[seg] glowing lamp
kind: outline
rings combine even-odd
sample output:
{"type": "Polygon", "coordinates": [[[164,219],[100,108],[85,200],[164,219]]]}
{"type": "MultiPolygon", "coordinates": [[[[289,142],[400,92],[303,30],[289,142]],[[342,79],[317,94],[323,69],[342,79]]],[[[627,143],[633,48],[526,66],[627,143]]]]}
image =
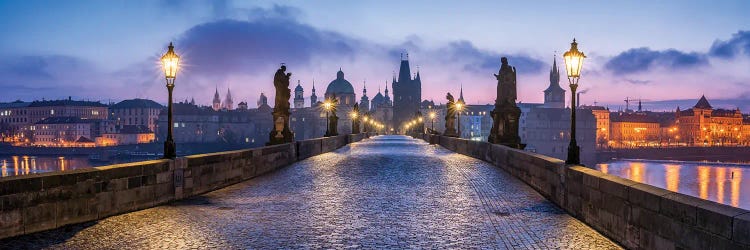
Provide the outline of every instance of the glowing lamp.
{"type": "Polygon", "coordinates": [[[179,61],[180,57],[174,52],[174,47],[171,42],[168,47],[168,51],[161,57],[161,61],[163,69],[164,70],[166,79],[175,79],[177,72],[179,68],[179,61]]]}
{"type": "Polygon", "coordinates": [[[580,77],[583,61],[586,57],[584,53],[578,50],[577,43],[575,39],[573,39],[570,50],[564,53],[563,57],[565,62],[568,78],[576,79],[580,77]]]}

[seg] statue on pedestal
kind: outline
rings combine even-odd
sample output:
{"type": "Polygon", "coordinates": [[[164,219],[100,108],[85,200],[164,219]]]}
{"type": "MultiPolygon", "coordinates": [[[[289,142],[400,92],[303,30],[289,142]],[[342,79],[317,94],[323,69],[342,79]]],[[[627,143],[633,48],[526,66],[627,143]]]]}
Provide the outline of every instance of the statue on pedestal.
{"type": "Polygon", "coordinates": [[[360,120],[361,118],[359,112],[359,107],[358,103],[355,103],[353,109],[351,117],[352,121],[352,134],[359,134],[360,132],[360,120]]]}
{"type": "Polygon", "coordinates": [[[510,66],[506,57],[501,57],[501,67],[498,74],[493,74],[498,81],[497,90],[497,96],[494,109],[491,113],[493,120],[493,125],[488,140],[491,143],[504,145],[515,148],[522,149],[526,146],[522,144],[518,134],[519,126],[519,122],[521,111],[516,105],[517,93],[516,71],[515,67],[510,66]]]}
{"type": "Polygon", "coordinates": [[[445,128],[444,135],[452,137],[458,137],[458,135],[455,127],[456,117],[455,98],[449,93],[447,93],[446,98],[449,101],[446,105],[445,128]]]}
{"type": "Polygon", "coordinates": [[[276,72],[274,76],[274,85],[276,92],[274,109],[272,115],[273,115],[274,129],[270,132],[268,145],[274,145],[278,144],[289,143],[293,141],[293,135],[289,127],[290,107],[289,100],[291,96],[291,91],[289,88],[291,73],[286,73],[286,66],[282,64],[282,65],[276,72]]]}

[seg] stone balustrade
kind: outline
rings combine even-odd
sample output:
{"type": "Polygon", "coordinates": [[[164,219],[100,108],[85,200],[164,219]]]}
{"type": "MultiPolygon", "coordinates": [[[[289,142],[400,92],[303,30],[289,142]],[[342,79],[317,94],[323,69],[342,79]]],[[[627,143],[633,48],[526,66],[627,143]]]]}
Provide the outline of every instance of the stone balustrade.
{"type": "Polygon", "coordinates": [[[413,136],[433,144],[437,144],[457,153],[483,160],[501,168],[525,182],[551,201],[572,215],[623,246],[632,249],[750,249],[750,211],[682,194],[607,174],[581,166],[566,166],[562,160],[486,142],[474,141],[436,135],[420,134],[413,136]]]}
{"type": "Polygon", "coordinates": [[[201,194],[225,187],[263,174],[312,156],[332,151],[349,143],[360,141],[376,134],[368,133],[314,139],[285,144],[240,150],[180,157],[174,160],[153,160],[67,171],[36,174],[0,178],[0,239],[18,235],[32,233],[78,223],[93,221],[114,215],[156,206],[184,198],[201,194]]]}

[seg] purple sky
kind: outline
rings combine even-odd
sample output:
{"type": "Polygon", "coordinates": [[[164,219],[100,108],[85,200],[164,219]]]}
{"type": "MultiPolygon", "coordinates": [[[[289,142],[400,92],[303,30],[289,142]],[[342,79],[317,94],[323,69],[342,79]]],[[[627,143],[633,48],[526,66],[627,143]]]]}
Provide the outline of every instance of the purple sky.
{"type": "MultiPolygon", "coordinates": [[[[172,40],[185,65],[178,76],[175,94],[178,100],[194,98],[200,104],[209,104],[216,86],[223,96],[229,86],[236,102],[247,101],[254,105],[261,90],[272,98],[272,76],[281,61],[287,64],[295,82],[300,79],[308,98],[313,78],[320,97],[340,66],[359,95],[365,80],[371,97],[390,80],[402,52],[409,52],[413,70],[419,65],[423,82],[423,96],[441,103],[447,91],[456,94],[461,83],[468,103],[484,104],[494,101],[494,74],[499,68],[501,55],[509,57],[509,62],[518,69],[519,101],[542,102],[542,90],[548,85],[548,74],[555,51],[564,52],[575,35],[580,49],[587,54],[579,90],[588,90],[583,96],[583,103],[590,104],[595,100],[602,104],[621,105],[625,97],[653,100],[678,99],[696,99],[703,93],[710,99],[750,98],[750,2],[744,1],[667,1],[655,3],[648,1],[583,1],[579,2],[489,3],[482,1],[285,1],[278,2],[210,1],[4,1],[0,3],[0,84],[3,90],[0,101],[67,98],[113,101],[138,97],[165,101],[166,91],[157,60],[172,40]]],[[[567,89],[567,82],[563,76],[562,86],[567,89]]]]}

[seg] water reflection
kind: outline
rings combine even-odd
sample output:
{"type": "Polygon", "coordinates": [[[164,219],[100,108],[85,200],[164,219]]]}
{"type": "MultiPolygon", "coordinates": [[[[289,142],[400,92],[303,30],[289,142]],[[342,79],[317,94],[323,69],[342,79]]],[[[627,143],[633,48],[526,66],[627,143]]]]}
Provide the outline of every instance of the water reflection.
{"type": "Polygon", "coordinates": [[[750,181],[743,182],[743,174],[747,176],[750,172],[750,165],[722,164],[711,164],[699,162],[639,161],[631,161],[623,160],[596,165],[596,169],[606,173],[664,188],[671,191],[678,192],[729,205],[746,209],[750,209],[750,197],[742,197],[741,192],[750,193],[750,181]]]}
{"type": "Polygon", "coordinates": [[[85,156],[13,156],[0,156],[0,177],[4,177],[18,175],[23,175],[35,173],[39,173],[57,171],[62,171],[74,169],[94,167],[96,164],[91,164],[85,156]]]}

